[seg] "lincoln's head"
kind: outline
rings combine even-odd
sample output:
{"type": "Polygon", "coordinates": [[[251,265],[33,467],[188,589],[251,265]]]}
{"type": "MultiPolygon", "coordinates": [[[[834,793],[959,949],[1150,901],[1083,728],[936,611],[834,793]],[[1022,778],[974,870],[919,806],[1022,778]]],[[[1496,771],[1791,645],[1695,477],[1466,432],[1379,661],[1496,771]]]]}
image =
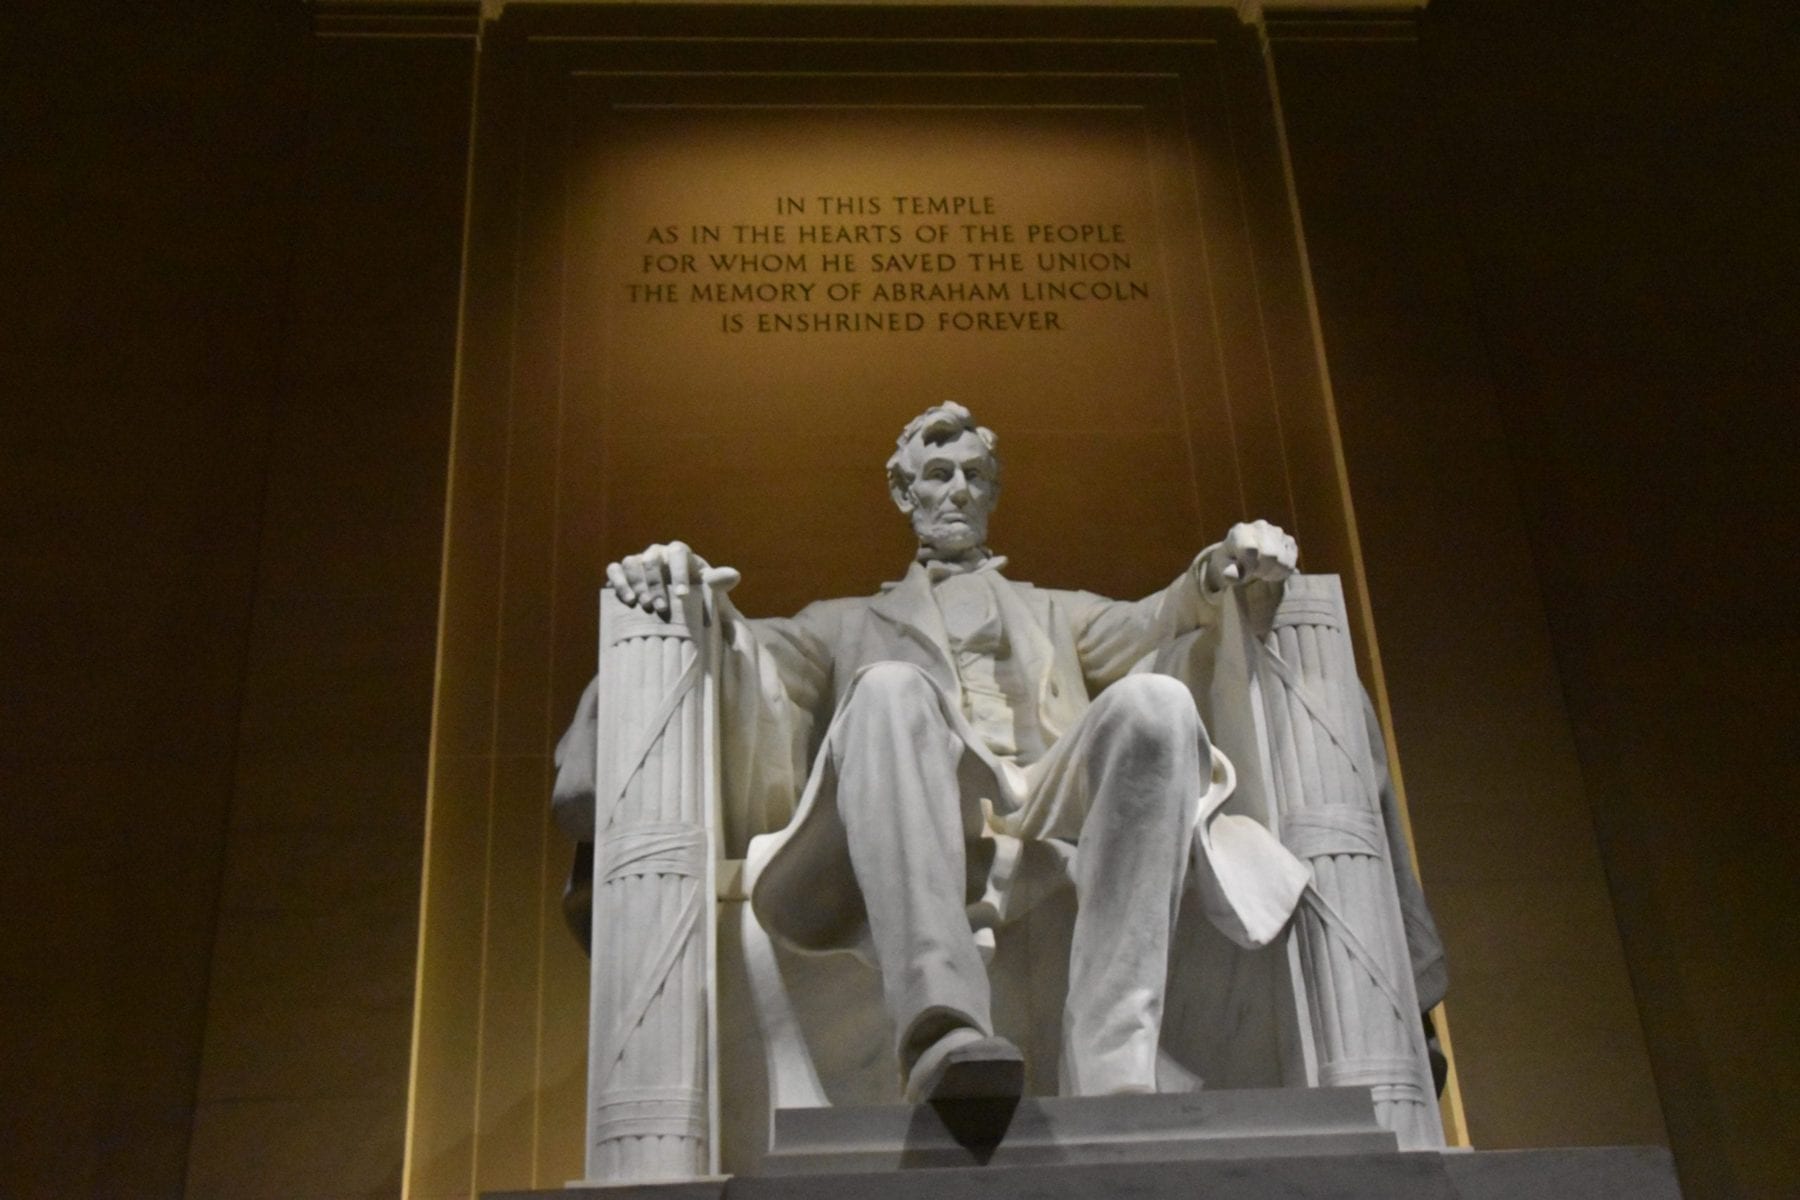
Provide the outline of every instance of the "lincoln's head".
{"type": "Polygon", "coordinates": [[[925,559],[960,559],[986,545],[988,520],[999,498],[999,463],[995,453],[996,438],[991,430],[977,426],[969,411],[959,403],[949,402],[933,407],[910,421],[898,439],[898,448],[886,463],[890,492],[898,508],[909,516],[925,559]]]}

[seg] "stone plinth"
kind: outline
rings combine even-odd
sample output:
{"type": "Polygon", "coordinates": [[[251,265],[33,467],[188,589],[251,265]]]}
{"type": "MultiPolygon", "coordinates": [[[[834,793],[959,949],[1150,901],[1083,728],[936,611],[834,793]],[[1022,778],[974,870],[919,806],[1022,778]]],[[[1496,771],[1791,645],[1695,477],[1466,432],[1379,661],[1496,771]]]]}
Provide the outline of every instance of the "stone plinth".
{"type": "Polygon", "coordinates": [[[1225,1091],[1090,1098],[1025,1098],[1014,1101],[965,1101],[920,1105],[786,1109],[776,1113],[771,1147],[763,1162],[763,1174],[786,1175],[984,1166],[1011,1167],[1303,1155],[1394,1152],[1396,1137],[1377,1123],[1367,1089],[1225,1091]]]}
{"type": "Polygon", "coordinates": [[[1395,1134],[1378,1125],[1368,1089],[1346,1089],[1240,1090],[1100,1098],[1025,1098],[1021,1100],[783,1110],[777,1113],[763,1174],[685,1182],[485,1194],[488,1200],[810,1200],[980,1200],[1260,1200],[1275,1195],[1293,1200],[1681,1200],[1669,1154],[1661,1146],[1507,1151],[1397,1151],[1395,1134]]]}
{"type": "Polygon", "coordinates": [[[484,1194],[488,1200],[843,1200],[1142,1200],[1264,1200],[1275,1195],[1291,1200],[1681,1200],[1670,1157],[1662,1146],[1474,1152],[1411,1152],[1018,1167],[997,1166],[867,1173],[742,1177],[709,1182],[484,1194]]]}

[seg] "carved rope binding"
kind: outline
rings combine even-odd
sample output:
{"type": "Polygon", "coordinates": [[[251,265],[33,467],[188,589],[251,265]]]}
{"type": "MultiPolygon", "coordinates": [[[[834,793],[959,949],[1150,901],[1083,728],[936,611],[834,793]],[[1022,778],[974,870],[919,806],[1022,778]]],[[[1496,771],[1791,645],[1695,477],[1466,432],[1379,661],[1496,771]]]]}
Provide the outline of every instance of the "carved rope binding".
{"type": "Polygon", "coordinates": [[[1280,788],[1279,832],[1284,845],[1314,868],[1301,900],[1311,920],[1301,924],[1301,942],[1320,1008],[1313,1013],[1321,1048],[1319,1084],[1369,1088],[1384,1125],[1395,1131],[1405,1149],[1441,1144],[1426,1064],[1422,1061],[1415,998],[1400,929],[1387,929],[1385,889],[1391,889],[1391,867],[1378,782],[1358,710],[1360,697],[1337,596],[1294,588],[1282,599],[1266,636],[1251,638],[1258,671],[1273,686],[1264,695],[1276,724],[1284,733],[1287,786],[1280,788]],[[1386,1013],[1365,1010],[1371,1001],[1386,1013]]]}
{"type": "Polygon", "coordinates": [[[692,1030],[706,1026],[706,970],[712,841],[707,821],[705,643],[683,620],[668,622],[604,599],[601,680],[603,730],[598,745],[597,779],[602,781],[596,818],[595,907],[595,963],[609,946],[604,974],[595,967],[589,1074],[588,1173],[594,1183],[622,1184],[705,1175],[713,1137],[707,1044],[692,1044],[692,1030]]]}

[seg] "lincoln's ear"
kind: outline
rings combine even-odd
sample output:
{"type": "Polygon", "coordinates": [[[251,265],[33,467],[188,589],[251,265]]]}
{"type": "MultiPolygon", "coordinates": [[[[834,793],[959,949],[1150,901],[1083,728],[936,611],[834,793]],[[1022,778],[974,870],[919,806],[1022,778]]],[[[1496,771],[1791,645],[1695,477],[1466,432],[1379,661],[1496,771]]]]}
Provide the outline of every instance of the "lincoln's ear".
{"type": "Polygon", "coordinates": [[[904,514],[909,516],[914,511],[915,505],[910,495],[910,485],[904,485],[897,480],[890,478],[889,485],[890,495],[899,510],[904,514]]]}

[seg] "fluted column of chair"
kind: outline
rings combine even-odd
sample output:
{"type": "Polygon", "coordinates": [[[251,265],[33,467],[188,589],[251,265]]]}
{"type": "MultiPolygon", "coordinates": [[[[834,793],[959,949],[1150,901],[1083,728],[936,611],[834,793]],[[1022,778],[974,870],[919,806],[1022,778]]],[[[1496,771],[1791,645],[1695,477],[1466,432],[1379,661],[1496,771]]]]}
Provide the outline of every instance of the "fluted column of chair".
{"type": "Polygon", "coordinates": [[[708,590],[698,587],[669,622],[622,604],[608,591],[602,594],[588,1104],[587,1182],[619,1184],[700,1177],[717,1173],[714,972],[713,738],[716,734],[716,700],[712,680],[717,622],[707,618],[708,590]]]}
{"type": "Polygon", "coordinates": [[[1336,576],[1297,576],[1290,579],[1259,646],[1257,670],[1268,732],[1273,784],[1281,841],[1313,870],[1295,921],[1319,1067],[1319,1085],[1370,1087],[1380,1123],[1395,1133],[1403,1150],[1444,1145],[1380,803],[1380,781],[1369,743],[1341,588],[1336,576]]]}

